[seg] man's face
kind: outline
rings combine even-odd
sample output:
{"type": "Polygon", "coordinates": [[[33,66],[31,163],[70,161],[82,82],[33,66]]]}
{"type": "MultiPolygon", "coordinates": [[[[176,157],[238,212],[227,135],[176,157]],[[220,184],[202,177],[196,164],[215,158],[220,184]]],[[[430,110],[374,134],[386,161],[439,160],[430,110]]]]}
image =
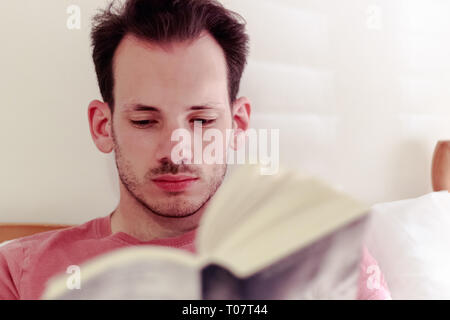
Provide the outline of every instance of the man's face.
{"type": "Polygon", "coordinates": [[[141,205],[159,215],[170,217],[185,217],[195,213],[212,197],[222,182],[226,171],[226,142],[223,151],[224,159],[222,164],[175,164],[171,158],[172,149],[179,142],[170,140],[174,130],[182,128],[188,130],[193,135],[195,121],[203,121],[203,130],[214,128],[220,130],[225,138],[225,130],[232,128],[232,121],[228,91],[226,62],[222,49],[209,34],[205,33],[198,39],[189,42],[173,43],[163,47],[127,35],[119,46],[115,54],[113,69],[115,79],[114,94],[115,104],[112,124],[116,162],[122,184],[141,205]],[[180,182],[172,180],[185,180],[180,182]]]}

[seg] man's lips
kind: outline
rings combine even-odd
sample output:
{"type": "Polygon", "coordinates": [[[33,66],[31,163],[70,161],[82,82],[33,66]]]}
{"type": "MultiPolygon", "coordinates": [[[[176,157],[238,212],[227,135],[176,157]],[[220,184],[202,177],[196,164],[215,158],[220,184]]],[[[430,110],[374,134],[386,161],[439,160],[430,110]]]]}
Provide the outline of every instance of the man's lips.
{"type": "Polygon", "coordinates": [[[180,192],[185,190],[198,180],[198,178],[190,176],[182,175],[163,175],[153,179],[153,181],[157,186],[165,191],[172,192],[180,192]]]}

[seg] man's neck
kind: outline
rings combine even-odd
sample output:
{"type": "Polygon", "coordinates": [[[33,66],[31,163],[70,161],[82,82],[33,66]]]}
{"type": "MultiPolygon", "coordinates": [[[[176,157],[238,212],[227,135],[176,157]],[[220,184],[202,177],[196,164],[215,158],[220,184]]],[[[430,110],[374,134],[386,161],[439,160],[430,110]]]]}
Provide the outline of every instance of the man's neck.
{"type": "Polygon", "coordinates": [[[197,225],[183,228],[179,226],[173,227],[165,226],[158,223],[149,217],[141,217],[133,218],[134,215],[124,214],[118,207],[113,213],[111,219],[111,233],[124,232],[141,241],[150,241],[156,239],[160,239],[176,237],[180,236],[197,228],[197,225]]]}

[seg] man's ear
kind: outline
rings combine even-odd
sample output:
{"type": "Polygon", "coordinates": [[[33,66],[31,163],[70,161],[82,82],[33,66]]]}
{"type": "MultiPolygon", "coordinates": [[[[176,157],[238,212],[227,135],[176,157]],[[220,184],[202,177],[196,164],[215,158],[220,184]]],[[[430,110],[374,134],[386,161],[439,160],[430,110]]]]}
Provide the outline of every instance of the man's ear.
{"type": "Polygon", "coordinates": [[[236,100],[233,104],[232,109],[232,117],[234,133],[233,140],[231,147],[236,151],[239,147],[239,142],[238,144],[239,136],[248,129],[250,125],[251,105],[249,99],[245,97],[241,97],[236,100]]]}
{"type": "Polygon", "coordinates": [[[92,138],[95,144],[100,151],[104,153],[109,153],[113,150],[114,144],[112,133],[112,114],[110,109],[107,103],[102,102],[98,100],[94,100],[89,104],[88,111],[88,119],[92,138]]]}

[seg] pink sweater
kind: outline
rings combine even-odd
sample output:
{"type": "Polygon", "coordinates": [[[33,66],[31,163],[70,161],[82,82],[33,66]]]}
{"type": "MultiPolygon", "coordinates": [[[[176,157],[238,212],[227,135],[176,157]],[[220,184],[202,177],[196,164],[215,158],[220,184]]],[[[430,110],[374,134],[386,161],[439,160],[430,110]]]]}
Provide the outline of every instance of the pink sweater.
{"type": "MultiPolygon", "coordinates": [[[[176,238],[159,239],[146,242],[140,241],[123,232],[111,234],[110,215],[95,219],[78,226],[66,229],[41,233],[15,240],[0,248],[0,299],[39,299],[43,292],[47,280],[56,274],[66,272],[68,265],[79,265],[94,257],[112,250],[134,245],[153,245],[168,246],[182,249],[195,253],[194,242],[196,229],[176,238]]],[[[358,299],[389,299],[390,295],[383,277],[379,272],[376,262],[365,249],[361,269],[361,273],[358,299]]]]}

